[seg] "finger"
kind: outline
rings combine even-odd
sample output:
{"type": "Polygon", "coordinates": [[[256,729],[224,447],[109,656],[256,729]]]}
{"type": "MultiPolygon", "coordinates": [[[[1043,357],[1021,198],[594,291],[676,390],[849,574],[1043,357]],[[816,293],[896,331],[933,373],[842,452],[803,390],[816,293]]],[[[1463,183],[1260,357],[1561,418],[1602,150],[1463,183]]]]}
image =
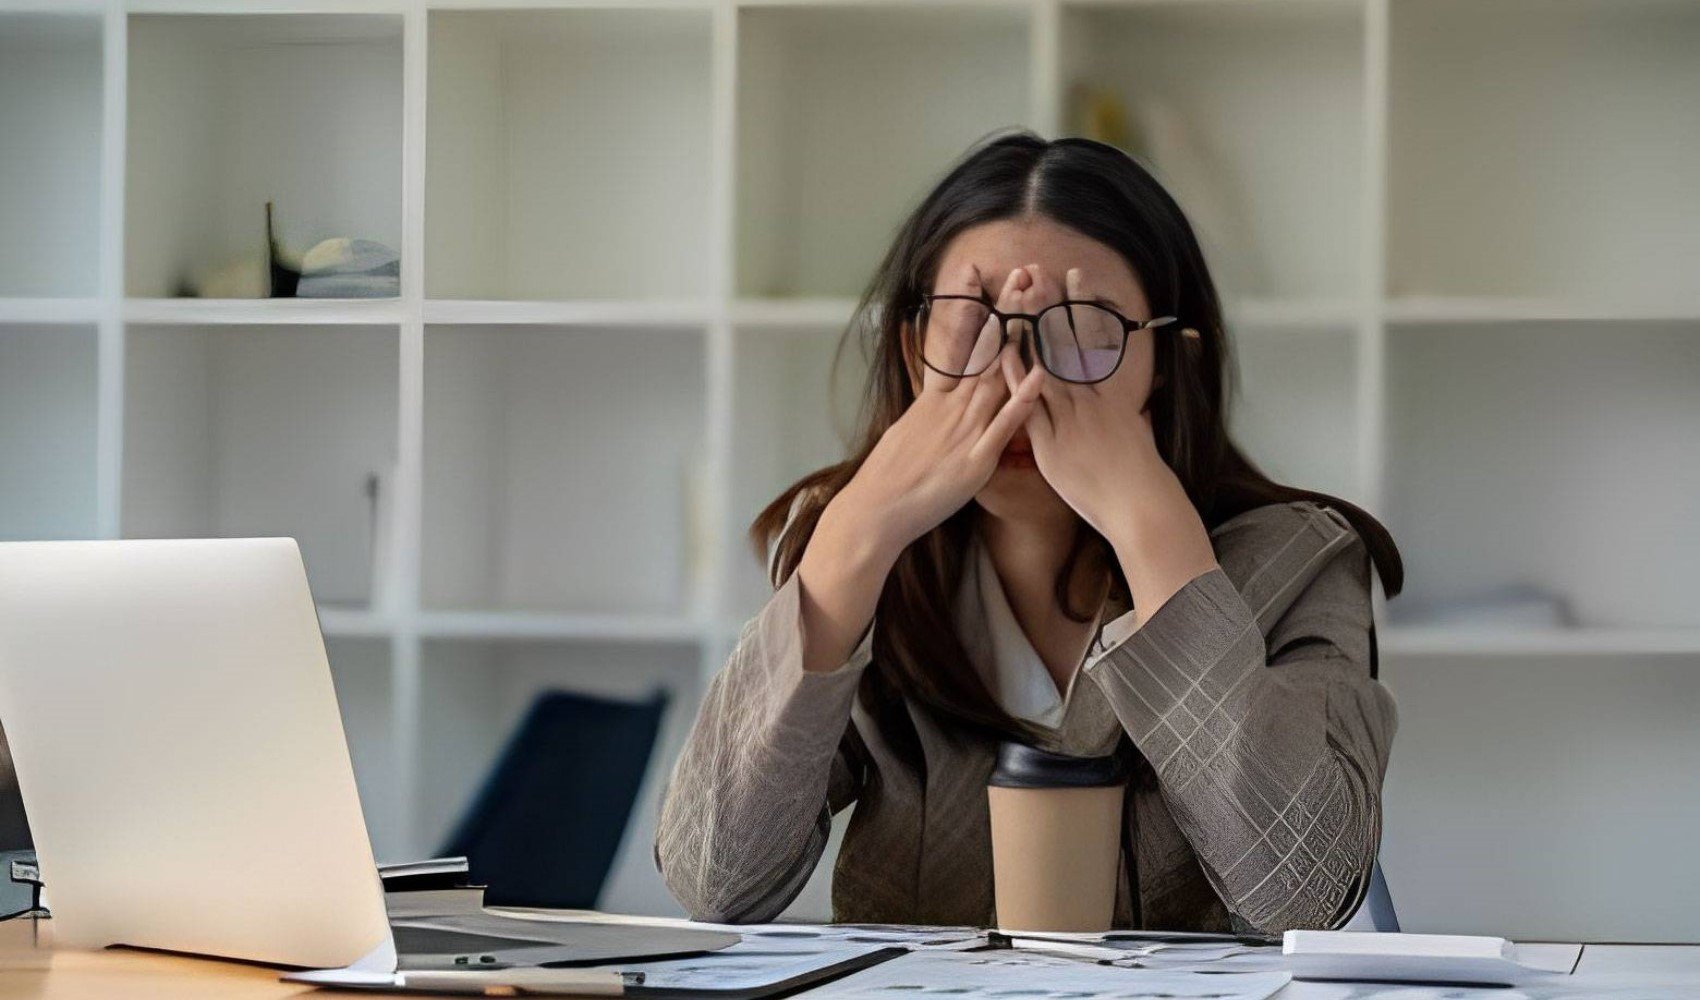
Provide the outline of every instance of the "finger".
{"type": "Polygon", "coordinates": [[[1049,452],[1050,448],[1054,446],[1056,432],[1052,415],[1042,394],[1030,411],[1026,427],[1036,455],[1049,452]]]}
{"type": "MultiPolygon", "coordinates": [[[[1049,306],[1056,304],[1063,298],[1062,288],[1056,276],[1036,263],[1025,265],[1032,279],[1023,297],[1023,311],[1032,314],[1040,314],[1049,306]]],[[[1036,362],[1042,366],[1047,366],[1051,359],[1048,349],[1051,345],[1041,342],[1041,330],[1057,322],[1057,318],[1053,315],[1031,329],[1036,362]]]]}
{"type": "Polygon", "coordinates": [[[1031,263],[1022,268],[1029,275],[1030,281],[1023,296],[1027,311],[1036,313],[1045,306],[1055,303],[1062,298],[1060,285],[1055,275],[1044,269],[1037,263],[1031,263]]]}
{"type": "Polygon", "coordinates": [[[1011,394],[1015,393],[1022,379],[1026,377],[1030,370],[1022,360],[1015,344],[1007,345],[1000,362],[1000,369],[1004,376],[1007,387],[1011,394]]]}
{"type": "Polygon", "coordinates": [[[1047,371],[1041,392],[1043,400],[1053,421],[1066,420],[1071,418],[1077,401],[1074,390],[1080,388],[1052,375],[1047,371]]]}
{"type": "Polygon", "coordinates": [[[963,419],[974,427],[983,427],[1013,393],[1004,374],[1004,358],[1011,350],[1006,346],[998,358],[998,362],[988,366],[987,370],[973,379],[976,383],[968,400],[963,419]]]}
{"type": "Polygon", "coordinates": [[[1023,267],[1015,267],[1009,272],[998,294],[996,303],[999,309],[1017,311],[1021,310],[1023,290],[1031,283],[1031,274],[1023,267]]]}
{"type": "Polygon", "coordinates": [[[921,379],[921,394],[926,395],[940,394],[946,390],[948,377],[936,371],[925,363],[922,345],[923,330],[915,324],[923,321],[921,314],[917,313],[905,326],[908,348],[913,364],[919,371],[921,379]]]}
{"type": "Polygon", "coordinates": [[[996,413],[976,444],[983,451],[1001,452],[1016,431],[1026,423],[1039,399],[1039,388],[1044,374],[1041,369],[1035,368],[1019,384],[1016,390],[996,413]]]}
{"type": "MultiPolygon", "coordinates": [[[[1088,297],[1082,272],[1079,267],[1072,267],[1065,273],[1065,296],[1070,299],[1083,299],[1088,297]]],[[[1074,353],[1073,362],[1078,366],[1077,370],[1083,372],[1087,371],[1087,362],[1084,348],[1077,337],[1071,337],[1066,346],[1074,353]]]]}
{"type": "MultiPolygon", "coordinates": [[[[958,387],[962,378],[936,370],[927,364],[924,351],[925,329],[910,327],[913,360],[921,372],[922,392],[948,392],[958,387]]],[[[977,265],[971,261],[963,261],[941,275],[934,290],[938,294],[955,294],[978,295],[984,290],[985,280],[977,265]]]]}
{"type": "MultiPolygon", "coordinates": [[[[1000,347],[1000,356],[992,359],[979,377],[986,380],[977,384],[972,395],[963,401],[966,406],[974,406],[974,396],[978,396],[982,391],[995,390],[999,406],[1008,387],[1001,372],[1001,353],[1004,348],[1000,347]]],[[[1010,304],[1024,278],[1020,268],[1012,270],[1006,277],[997,299],[1000,308],[1014,308],[1010,304]]],[[[995,343],[1001,336],[999,318],[989,315],[980,336],[980,343],[995,343]]]]}

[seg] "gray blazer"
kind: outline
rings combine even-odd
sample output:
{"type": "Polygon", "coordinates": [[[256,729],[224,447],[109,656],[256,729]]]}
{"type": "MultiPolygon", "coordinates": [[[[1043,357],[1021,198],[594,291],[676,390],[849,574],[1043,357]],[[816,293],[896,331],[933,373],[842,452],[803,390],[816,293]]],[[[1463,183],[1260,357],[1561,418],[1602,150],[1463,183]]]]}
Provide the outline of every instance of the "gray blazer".
{"type": "MultiPolygon", "coordinates": [[[[1190,580],[1131,635],[1089,656],[1049,749],[1076,753],[1096,749],[1104,731],[1130,736],[1140,760],[1124,812],[1132,847],[1118,878],[1116,927],[1279,932],[1289,928],[1338,926],[1354,911],[1367,886],[1380,839],[1380,794],[1397,717],[1391,695],[1370,674],[1372,612],[1368,550],[1342,514],[1308,500],[1260,506],[1224,521],[1210,532],[1219,566],[1190,580]]],[[[803,671],[798,578],[794,573],[744,626],[726,665],[713,679],[664,794],[654,854],[668,887],[694,918],[725,922],[771,920],[795,898],[823,854],[833,814],[855,804],[832,878],[833,917],[839,921],[995,926],[986,782],[997,743],[907,700],[897,711],[874,711],[857,692],[871,659],[872,628],[844,664],[824,674],[803,671]]]]}

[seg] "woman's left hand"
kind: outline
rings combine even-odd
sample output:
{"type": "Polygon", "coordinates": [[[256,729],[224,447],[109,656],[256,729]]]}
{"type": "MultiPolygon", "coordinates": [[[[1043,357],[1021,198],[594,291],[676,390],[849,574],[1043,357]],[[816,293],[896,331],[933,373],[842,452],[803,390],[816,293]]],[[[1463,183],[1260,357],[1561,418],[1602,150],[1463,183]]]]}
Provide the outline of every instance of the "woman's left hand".
{"type": "MultiPolygon", "coordinates": [[[[1037,468],[1058,495],[1111,544],[1127,581],[1141,625],[1191,580],[1218,566],[1210,535],[1177,476],[1158,452],[1149,406],[1152,373],[1148,364],[1132,363],[1135,345],[1131,344],[1114,374],[1100,382],[1082,386],[1045,374],[1040,398],[1026,424],[1037,468]]],[[[1032,313],[1065,297],[1063,291],[1034,265],[1027,265],[1020,296],[1022,311],[1032,313]]],[[[1066,298],[1086,298],[1086,284],[1076,267],[1065,276],[1066,298]]],[[[1025,366],[1007,350],[1003,361],[1005,377],[1015,384],[1026,374],[1025,366]]]]}
{"type": "MultiPolygon", "coordinates": [[[[1119,550],[1136,545],[1148,526],[1167,523],[1184,512],[1197,517],[1180,481],[1158,452],[1149,406],[1149,366],[1135,363],[1138,344],[1131,342],[1116,372],[1101,382],[1077,385],[1046,374],[1039,404],[1027,422],[1036,465],[1049,484],[1082,518],[1119,550]]],[[[1064,298],[1091,297],[1079,268],[1069,269],[1062,287],[1035,265],[1026,266],[1021,309],[1033,313],[1064,298]]],[[[1024,365],[1008,353],[1005,374],[1015,384],[1027,373],[1024,365]]]]}

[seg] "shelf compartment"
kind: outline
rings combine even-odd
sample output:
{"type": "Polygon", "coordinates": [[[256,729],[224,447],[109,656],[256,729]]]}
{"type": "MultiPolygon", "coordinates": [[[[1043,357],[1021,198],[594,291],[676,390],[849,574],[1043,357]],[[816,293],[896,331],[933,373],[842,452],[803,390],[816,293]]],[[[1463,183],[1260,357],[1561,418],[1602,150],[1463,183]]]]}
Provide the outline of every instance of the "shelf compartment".
{"type": "Polygon", "coordinates": [[[32,325],[0,325],[0,540],[55,539],[85,539],[97,536],[97,333],[92,326],[32,325]]]}
{"type": "Polygon", "coordinates": [[[1388,338],[1387,524],[1401,548],[1408,570],[1406,593],[1388,605],[1394,623],[1438,626],[1461,613],[1479,619],[1496,603],[1522,622],[1616,628],[1692,628],[1700,624],[1686,581],[1693,565],[1700,564],[1700,541],[1692,531],[1694,498],[1700,495],[1700,465],[1693,460],[1694,428],[1700,427],[1700,328],[1693,323],[1579,323],[1436,324],[1394,328],[1388,338]]]}
{"type": "Polygon", "coordinates": [[[430,326],[425,335],[423,605],[440,610],[678,616],[687,614],[699,558],[692,508],[699,502],[705,406],[704,339],[702,328],[599,328],[430,326]]]}
{"type": "MultiPolygon", "coordinates": [[[[613,867],[598,903],[602,910],[644,914],[678,914],[678,907],[655,870],[652,854],[655,812],[667,773],[695,713],[701,652],[695,643],[665,645],[600,642],[508,642],[428,639],[422,653],[420,732],[430,736],[419,745],[419,787],[411,829],[416,855],[425,856],[442,848],[533,701],[547,691],[560,690],[625,701],[646,701],[657,689],[668,693],[669,705],[613,867]]],[[[586,767],[604,767],[607,763],[589,760],[586,767]]]]}
{"type": "Polygon", "coordinates": [[[711,122],[712,12],[707,9],[607,9],[603,10],[431,11],[426,190],[426,291],[433,297],[455,299],[671,298],[706,294],[711,284],[709,231],[711,122]]]}
{"type": "Polygon", "coordinates": [[[1585,310],[1608,308],[1700,311],[1693,275],[1700,266],[1700,177],[1691,167],[1700,146],[1700,117],[1691,112],[1700,86],[1700,9],[1691,4],[1602,0],[1507,0],[1486,5],[1469,0],[1397,0],[1392,4],[1389,133],[1389,288],[1397,296],[1507,296],[1569,299],[1585,310]]]}
{"type": "Polygon", "coordinates": [[[1365,189],[1363,5],[1353,2],[1248,3],[1214,1],[1121,5],[1070,3],[1063,4],[1060,66],[1065,128],[1069,129],[1076,85],[1114,94],[1127,111],[1127,145],[1177,199],[1198,234],[1215,278],[1229,297],[1288,298],[1342,297],[1358,291],[1364,278],[1362,224],[1365,189]]]}
{"type": "Polygon", "coordinates": [[[970,143],[995,129],[1030,121],[1030,14],[1022,5],[883,4],[868,6],[741,7],[738,11],[736,282],[738,295],[766,298],[854,296],[880,259],[897,225],[970,143]]]}
{"type": "Polygon", "coordinates": [[[1700,743],[1693,722],[1700,713],[1700,656],[1556,656],[1534,653],[1511,657],[1386,656],[1380,673],[1399,706],[1399,728],[1384,788],[1385,814],[1380,858],[1404,931],[1501,935],[1518,940],[1572,941],[1601,936],[1632,942],[1691,940],[1700,934],[1700,917],[1682,893],[1648,893],[1651,859],[1658,859],[1657,880],[1672,886],[1700,883],[1700,860],[1690,848],[1700,836],[1700,743]]]}
{"type": "Polygon", "coordinates": [[[1363,504],[1363,473],[1359,466],[1359,432],[1363,416],[1357,390],[1358,339],[1350,327],[1304,326],[1267,329],[1248,323],[1242,324],[1232,338],[1239,388],[1229,403],[1229,432],[1254,464],[1279,483],[1322,492],[1363,504]]]}
{"type": "Polygon", "coordinates": [[[398,332],[395,328],[316,326],[227,327],[207,326],[137,326],[127,330],[122,531],[126,537],[292,536],[301,546],[315,600],[338,611],[372,605],[386,582],[373,568],[386,563],[382,541],[394,500],[398,395],[398,332]],[[377,496],[369,495],[376,476],[377,496]]]}
{"type": "Polygon", "coordinates": [[[400,838],[403,806],[394,717],[394,706],[390,642],[371,638],[333,638],[326,641],[326,650],[363,812],[374,854],[379,862],[407,860],[410,856],[400,838]]]}
{"type": "Polygon", "coordinates": [[[803,475],[846,458],[868,369],[856,342],[846,344],[834,379],[833,361],[838,349],[840,328],[784,327],[739,328],[735,335],[733,411],[731,504],[724,532],[728,575],[722,614],[740,622],[761,608],[772,591],[763,562],[758,562],[748,540],[748,527],[758,511],[803,475]]]}
{"type": "Polygon", "coordinates": [[[402,17],[391,14],[135,14],[130,16],[128,151],[126,194],[126,289],[134,297],[173,297],[191,275],[239,262],[263,267],[266,253],[265,202],[274,201],[277,235],[296,254],[331,236],[376,240],[399,252],[401,248],[402,17]]]}
{"type": "Polygon", "coordinates": [[[45,298],[91,296],[97,293],[99,278],[101,140],[103,76],[102,21],[97,15],[38,12],[0,12],[0,157],[0,296],[45,298]]]}

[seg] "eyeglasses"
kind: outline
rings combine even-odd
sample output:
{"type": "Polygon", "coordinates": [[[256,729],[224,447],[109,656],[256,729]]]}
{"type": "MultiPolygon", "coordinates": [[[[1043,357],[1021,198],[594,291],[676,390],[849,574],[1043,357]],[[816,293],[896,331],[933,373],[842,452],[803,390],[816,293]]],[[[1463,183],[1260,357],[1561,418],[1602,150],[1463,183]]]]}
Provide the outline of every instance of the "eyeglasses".
{"type": "Polygon", "coordinates": [[[1035,353],[1040,363],[1055,377],[1075,384],[1092,384],[1108,378],[1119,368],[1130,333],[1176,323],[1176,317],[1164,316],[1142,321],[1131,320],[1100,302],[1065,299],[1034,314],[1003,312],[975,296],[922,293],[922,304],[915,309],[917,337],[922,361],[931,369],[949,377],[969,377],[982,373],[994,362],[1010,339],[1008,325],[1011,320],[1025,320],[1035,332],[1035,353]]]}

